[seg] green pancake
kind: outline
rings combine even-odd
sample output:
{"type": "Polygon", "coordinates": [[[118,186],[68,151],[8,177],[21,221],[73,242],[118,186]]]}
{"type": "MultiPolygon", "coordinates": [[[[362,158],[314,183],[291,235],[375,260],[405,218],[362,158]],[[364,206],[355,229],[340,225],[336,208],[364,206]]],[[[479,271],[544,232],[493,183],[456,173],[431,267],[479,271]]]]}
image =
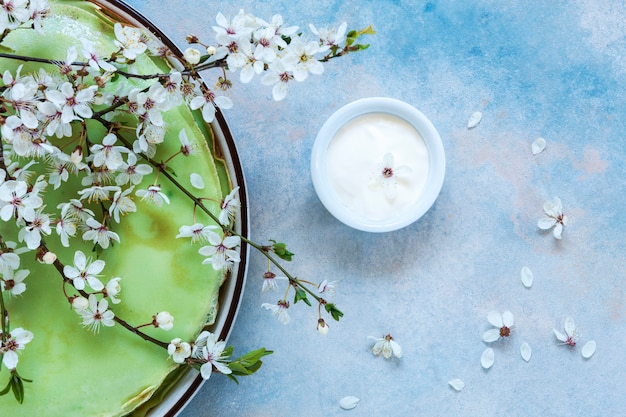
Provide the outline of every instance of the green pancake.
{"type": "MultiPolygon", "coordinates": [[[[11,394],[0,397],[0,411],[6,416],[117,416],[126,415],[150,398],[176,366],[163,348],[143,340],[120,326],[102,327],[98,335],[81,326],[81,317],[71,309],[63,294],[62,278],[52,265],[43,265],[34,260],[34,252],[22,255],[21,269],[30,269],[30,274],[26,280],[27,290],[22,296],[6,299],[12,328],[21,327],[34,333],[34,338],[20,354],[18,368],[20,375],[34,382],[25,384],[24,402],[20,405],[11,394]]],[[[170,332],[145,326],[145,332],[166,343],[176,337],[192,341],[203,326],[214,321],[218,291],[225,274],[201,263],[203,258],[189,239],[175,239],[180,225],[191,225],[196,221],[212,225],[210,218],[199,211],[194,222],[192,202],[161,174],[158,181],[171,203],[159,207],[136,198],[137,212],[125,215],[120,225],[112,222],[112,229],[119,234],[121,242],[100,253],[93,251],[93,244],[81,240],[79,236],[70,240],[71,249],[62,247],[55,233],[44,240],[64,265],[73,265],[74,250],[81,250],[89,257],[107,262],[101,278],[103,283],[114,277],[122,277],[121,305],[109,304],[109,308],[132,325],[147,324],[158,311],[169,311],[175,317],[175,326],[170,332]]],[[[117,49],[113,43],[113,22],[88,1],[58,1],[51,4],[52,14],[43,22],[44,34],[22,29],[12,31],[2,44],[17,53],[64,61],[68,45],[74,45],[81,51],[80,38],[90,39],[105,57],[117,49]]],[[[189,139],[201,152],[188,157],[178,156],[167,164],[180,183],[190,189],[189,175],[196,172],[203,178],[205,186],[200,195],[215,214],[219,213],[219,203],[230,187],[222,162],[213,157],[213,136],[210,128],[199,123],[198,117],[184,105],[164,115],[168,134],[154,159],[166,159],[180,148],[178,132],[184,128],[189,139]]],[[[75,192],[82,187],[77,183],[73,186],[55,190],[49,185],[45,192],[46,212],[57,215],[56,204],[76,197],[75,192]]],[[[142,57],[136,63],[142,73],[170,72],[164,60],[142,57]]],[[[17,231],[12,223],[0,222],[0,232],[6,240],[17,241],[17,231]]],[[[20,62],[0,58],[0,68],[14,73],[20,62]]],[[[107,132],[95,122],[89,122],[89,134],[103,135],[107,132]]],[[[32,73],[43,64],[24,63],[22,74],[32,73]]],[[[0,373],[0,388],[6,385],[10,373],[5,368],[0,373]]],[[[147,188],[155,174],[147,176],[135,189],[147,188]]],[[[37,170],[45,170],[45,164],[39,163],[37,170]]],[[[43,66],[51,72],[53,66],[43,66]]]]}

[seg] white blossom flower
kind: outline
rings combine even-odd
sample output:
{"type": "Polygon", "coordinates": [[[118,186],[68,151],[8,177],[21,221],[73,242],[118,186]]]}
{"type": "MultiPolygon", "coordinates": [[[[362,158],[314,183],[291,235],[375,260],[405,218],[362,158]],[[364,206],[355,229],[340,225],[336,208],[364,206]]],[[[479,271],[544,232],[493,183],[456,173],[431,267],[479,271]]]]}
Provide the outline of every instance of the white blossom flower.
{"type": "Polygon", "coordinates": [[[98,291],[102,290],[104,287],[103,283],[98,279],[98,275],[102,272],[105,266],[105,261],[101,260],[96,260],[92,262],[90,258],[89,260],[82,251],[79,250],[74,253],[74,265],[65,265],[63,271],[65,277],[72,280],[73,286],[78,290],[85,290],[85,283],[87,283],[93,290],[98,291]]]}
{"type": "Polygon", "coordinates": [[[82,54],[84,57],[88,59],[88,63],[91,68],[98,73],[102,70],[106,72],[113,72],[117,71],[117,68],[105,60],[100,57],[96,52],[94,44],[88,40],[83,38],[81,41],[83,47],[82,54]]]}
{"type": "Polygon", "coordinates": [[[566,317],[564,325],[564,333],[556,329],[553,329],[556,338],[561,342],[569,346],[575,346],[577,342],[579,337],[579,333],[572,318],[566,317]]]}
{"type": "Polygon", "coordinates": [[[105,186],[98,184],[96,184],[84,189],[77,192],[80,196],[80,200],[85,200],[86,198],[89,203],[93,202],[96,203],[109,200],[109,194],[112,192],[116,192],[120,190],[120,187],[116,186],[105,186]]]}
{"type": "Polygon", "coordinates": [[[554,197],[552,200],[544,203],[543,208],[546,215],[538,221],[538,227],[543,230],[548,230],[554,227],[553,232],[554,238],[561,239],[563,229],[567,224],[568,219],[566,215],[563,214],[561,201],[558,197],[554,197]]]}
{"type": "Polygon", "coordinates": [[[20,264],[20,259],[19,255],[15,253],[10,249],[3,251],[0,248],[0,269],[6,268],[13,269],[18,269],[20,264]]]}
{"type": "Polygon", "coordinates": [[[38,86],[32,78],[27,78],[19,82],[15,83],[11,88],[7,90],[9,96],[8,99],[12,101],[13,108],[17,111],[22,122],[27,128],[32,129],[37,128],[39,122],[35,114],[37,103],[36,95],[38,86]]]}
{"type": "Polygon", "coordinates": [[[316,329],[320,334],[324,335],[328,334],[329,328],[328,324],[321,318],[320,319],[319,317],[318,322],[316,329]]]}
{"type": "Polygon", "coordinates": [[[186,359],[190,357],[192,351],[191,346],[188,342],[183,342],[181,338],[175,338],[169,343],[168,348],[168,353],[172,358],[173,362],[181,364],[184,363],[186,359]]]}
{"type": "Polygon", "coordinates": [[[184,225],[179,227],[179,233],[175,238],[181,238],[190,237],[192,243],[196,243],[200,241],[208,241],[211,234],[215,230],[219,228],[214,225],[209,225],[205,226],[201,223],[196,223],[190,226],[184,225]]]}
{"type": "Polygon", "coordinates": [[[93,115],[93,111],[89,105],[93,100],[98,87],[95,84],[75,92],[73,85],[69,82],[62,83],[58,90],[49,90],[45,92],[46,99],[53,103],[61,112],[61,121],[68,124],[74,120],[82,120],[82,118],[89,118],[93,115]]]}
{"type": "Polygon", "coordinates": [[[386,153],[383,157],[382,163],[379,164],[375,175],[372,182],[372,186],[382,186],[384,192],[387,198],[394,199],[397,195],[397,185],[398,179],[404,178],[411,174],[411,168],[406,165],[396,167],[393,153],[386,153]]]}
{"type": "Polygon", "coordinates": [[[488,343],[497,341],[501,338],[510,336],[511,330],[514,324],[514,315],[509,311],[504,311],[502,314],[497,311],[491,311],[488,315],[488,322],[494,326],[493,330],[492,328],[483,333],[482,340],[488,343]]]}
{"type": "Polygon", "coordinates": [[[118,234],[110,230],[109,229],[106,224],[98,222],[94,218],[90,218],[85,221],[88,230],[83,233],[82,239],[86,241],[91,241],[95,244],[99,244],[103,249],[108,249],[111,240],[117,241],[119,243],[120,239],[118,234]]]}
{"type": "Polygon", "coordinates": [[[241,39],[245,39],[251,36],[253,29],[252,24],[253,22],[251,16],[244,14],[243,10],[240,10],[238,14],[230,20],[221,13],[217,13],[216,20],[218,26],[212,26],[216,34],[216,40],[222,45],[227,45],[231,52],[237,48],[236,43],[241,39]]]}
{"type": "Polygon", "coordinates": [[[155,327],[159,328],[165,331],[171,330],[174,326],[174,318],[169,312],[165,311],[161,311],[154,316],[153,322],[155,327]]]}
{"type": "Polygon", "coordinates": [[[189,105],[192,110],[202,109],[201,112],[205,122],[210,123],[214,120],[216,110],[216,106],[222,109],[229,109],[233,107],[232,101],[229,97],[216,95],[212,90],[207,89],[202,95],[194,97],[190,102],[189,105]]]}
{"type": "Polygon", "coordinates": [[[324,72],[324,67],[322,63],[316,59],[315,55],[323,51],[318,42],[313,41],[307,42],[300,37],[295,37],[289,45],[288,52],[288,56],[293,57],[294,66],[293,71],[294,79],[299,82],[303,81],[307,78],[309,73],[319,75],[324,72]]]}
{"type": "Polygon", "coordinates": [[[281,323],[285,325],[289,323],[291,318],[288,312],[289,302],[284,300],[280,300],[275,304],[263,303],[262,307],[271,312],[281,323]]]}
{"type": "Polygon", "coordinates": [[[393,354],[397,358],[402,358],[402,349],[400,345],[396,342],[390,334],[388,334],[382,338],[368,336],[368,339],[374,340],[376,342],[372,348],[372,352],[377,356],[382,353],[383,357],[387,359],[391,358],[393,354]]]}
{"type": "Polygon", "coordinates": [[[129,151],[127,161],[122,163],[119,167],[115,181],[118,186],[125,185],[129,183],[133,185],[139,184],[143,179],[143,177],[152,173],[153,169],[150,165],[144,164],[137,164],[137,157],[135,153],[129,151]]]}
{"type": "Polygon", "coordinates": [[[120,215],[124,215],[130,212],[137,212],[136,205],[133,201],[129,196],[132,192],[135,186],[131,186],[131,187],[125,190],[121,190],[116,191],[113,197],[112,203],[109,208],[109,212],[117,223],[120,223],[120,215]]]}
{"type": "Polygon", "coordinates": [[[209,379],[212,373],[213,367],[219,372],[226,375],[232,372],[230,368],[223,361],[227,359],[227,356],[224,356],[224,351],[226,347],[226,343],[218,340],[216,335],[207,331],[202,331],[198,337],[194,346],[194,357],[203,360],[204,362],[200,369],[201,376],[205,380],[209,379]]]}
{"type": "Polygon", "coordinates": [[[14,270],[10,268],[2,268],[2,277],[0,277],[0,291],[5,291],[12,295],[18,295],[23,294],[26,290],[26,284],[22,281],[29,275],[30,271],[25,269],[19,270],[14,270]]]}
{"type": "Polygon", "coordinates": [[[221,206],[221,210],[218,217],[219,222],[224,226],[228,226],[234,218],[238,209],[240,208],[240,201],[238,197],[239,187],[240,186],[236,186],[223,200],[221,206]]]}
{"type": "Polygon", "coordinates": [[[4,0],[0,12],[0,32],[4,32],[7,28],[11,30],[17,28],[23,23],[27,21],[29,17],[28,4],[28,0],[4,0]]]}
{"type": "Polygon", "coordinates": [[[143,200],[146,200],[154,203],[157,207],[161,207],[164,202],[168,204],[170,203],[169,199],[166,194],[161,191],[160,185],[150,185],[147,190],[145,189],[141,189],[136,191],[135,195],[143,200]]]}
{"type": "Polygon", "coordinates": [[[346,37],[347,23],[343,22],[337,29],[328,29],[324,28],[318,29],[312,24],[309,25],[310,30],[318,37],[321,47],[327,49],[333,46],[339,46],[345,41],[346,37]]]}
{"type": "Polygon", "coordinates": [[[328,301],[333,299],[335,295],[335,290],[337,285],[337,281],[329,281],[325,279],[318,286],[318,292],[319,296],[324,298],[328,301]]]}
{"type": "Polygon", "coordinates": [[[12,370],[16,369],[18,362],[18,351],[23,350],[28,343],[33,340],[33,333],[22,328],[15,328],[10,332],[3,342],[2,332],[0,329],[0,356],[2,356],[2,362],[7,369],[12,370]]]}
{"type": "Polygon", "coordinates": [[[88,328],[98,334],[101,325],[108,327],[112,327],[114,324],[114,320],[115,314],[110,310],[108,310],[108,302],[104,297],[98,301],[96,295],[90,293],[88,300],[89,306],[83,310],[77,311],[83,318],[83,326],[88,328]]]}
{"type": "Polygon", "coordinates": [[[89,218],[93,218],[95,215],[93,211],[83,206],[83,204],[80,200],[76,199],[72,199],[68,202],[64,203],[60,203],[56,208],[61,210],[61,216],[64,218],[73,218],[77,220],[85,221],[89,218]]]}
{"type": "Polygon", "coordinates": [[[108,297],[113,304],[118,304],[122,301],[116,297],[120,294],[121,290],[121,283],[120,285],[121,277],[117,277],[110,279],[107,283],[105,287],[107,297],[108,297]]]}
{"type": "Polygon", "coordinates": [[[22,218],[26,221],[25,227],[21,228],[18,234],[18,239],[26,244],[29,249],[34,250],[40,245],[42,239],[41,234],[50,235],[52,231],[50,225],[50,220],[48,215],[42,212],[42,209],[38,209],[32,216],[26,215],[22,218]]]}
{"type": "Polygon", "coordinates": [[[28,184],[23,181],[9,180],[0,185],[0,217],[4,221],[8,221],[12,216],[17,220],[24,218],[35,218],[35,210],[42,206],[43,200],[38,196],[28,192],[28,184]]]}
{"type": "Polygon", "coordinates": [[[128,26],[123,26],[119,23],[115,23],[114,27],[114,31],[116,38],[115,43],[120,49],[124,57],[130,60],[134,60],[148,48],[140,29],[128,26]]]}
{"type": "Polygon", "coordinates": [[[199,153],[199,148],[193,143],[189,140],[185,130],[181,129],[179,133],[179,140],[181,144],[181,153],[186,156],[193,155],[199,153]]]}
{"type": "Polygon", "coordinates": [[[270,63],[267,71],[261,79],[262,84],[270,86],[273,86],[272,91],[272,96],[275,101],[280,101],[285,98],[288,90],[288,83],[295,78],[294,77],[291,65],[286,65],[281,59],[277,59],[270,63]]]}
{"type": "Polygon", "coordinates": [[[277,286],[277,281],[284,281],[289,279],[284,276],[278,276],[270,271],[264,272],[263,279],[262,292],[264,293],[268,291],[272,291],[276,289],[278,285],[277,286]]]}
{"type": "Polygon", "coordinates": [[[48,0],[29,0],[29,19],[32,23],[34,30],[43,35],[42,22],[45,17],[51,12],[49,7],[48,0]]]}
{"type": "Polygon", "coordinates": [[[198,50],[192,47],[189,47],[184,51],[183,56],[184,58],[189,64],[194,65],[198,64],[200,62],[201,54],[198,50]]]}
{"type": "Polygon", "coordinates": [[[102,139],[102,143],[92,145],[90,149],[93,155],[93,163],[95,167],[106,166],[111,170],[117,170],[123,162],[122,153],[128,153],[129,151],[125,146],[114,145],[117,141],[117,137],[114,133],[109,133],[102,139]]]}
{"type": "Polygon", "coordinates": [[[215,270],[229,269],[235,263],[240,262],[240,256],[238,251],[234,250],[239,245],[241,240],[239,236],[231,236],[225,235],[221,238],[216,232],[209,232],[208,241],[210,245],[201,247],[197,252],[207,258],[201,263],[206,264],[210,263],[215,270]]]}

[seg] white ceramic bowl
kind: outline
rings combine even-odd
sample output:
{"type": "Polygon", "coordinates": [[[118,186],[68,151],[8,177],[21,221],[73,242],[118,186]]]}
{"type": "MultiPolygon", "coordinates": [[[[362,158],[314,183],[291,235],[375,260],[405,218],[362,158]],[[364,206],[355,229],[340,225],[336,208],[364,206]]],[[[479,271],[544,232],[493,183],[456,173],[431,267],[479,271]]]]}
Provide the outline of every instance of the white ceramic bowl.
{"type": "Polygon", "coordinates": [[[311,172],[314,187],[318,196],[325,207],[332,215],[345,224],[359,230],[371,232],[388,232],[402,228],[416,221],[428,211],[437,198],[442,187],[445,175],[445,155],[440,136],[434,126],[422,113],[412,106],[396,99],[376,97],[361,99],[348,104],[336,111],[323,125],[317,136],[312,150],[311,161],[311,172]],[[354,211],[346,206],[330,181],[326,164],[329,146],[340,129],[355,118],[370,114],[380,114],[394,116],[408,122],[421,136],[428,152],[428,169],[424,185],[419,197],[414,200],[408,208],[394,212],[384,218],[372,218],[354,211]]]}

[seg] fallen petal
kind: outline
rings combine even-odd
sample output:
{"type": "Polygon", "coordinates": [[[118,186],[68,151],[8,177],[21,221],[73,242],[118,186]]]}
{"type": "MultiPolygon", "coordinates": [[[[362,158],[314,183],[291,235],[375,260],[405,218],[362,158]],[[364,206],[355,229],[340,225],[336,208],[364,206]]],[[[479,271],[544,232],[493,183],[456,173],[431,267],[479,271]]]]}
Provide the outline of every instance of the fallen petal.
{"type": "Polygon", "coordinates": [[[497,341],[500,337],[500,329],[498,328],[492,328],[494,329],[490,329],[483,333],[482,338],[483,342],[489,343],[497,341]]]}
{"type": "Polygon", "coordinates": [[[543,137],[538,137],[532,144],[532,151],[533,155],[536,155],[540,153],[545,149],[546,145],[546,141],[543,137]]]}
{"type": "Polygon", "coordinates": [[[465,387],[465,383],[460,379],[456,378],[458,379],[453,379],[448,382],[448,383],[451,387],[457,391],[461,391],[465,387]]]}
{"type": "Polygon", "coordinates": [[[532,354],[532,350],[529,344],[525,342],[520,346],[520,352],[523,359],[528,363],[531,358],[532,354]]]}
{"type": "Polygon", "coordinates": [[[567,340],[567,336],[561,332],[555,329],[553,329],[554,334],[556,338],[560,341],[565,343],[567,340]]]}
{"type": "Polygon", "coordinates": [[[484,369],[489,369],[494,363],[495,358],[493,349],[492,348],[488,348],[482,353],[481,358],[481,364],[484,369]]]}
{"type": "Polygon", "coordinates": [[[479,110],[471,115],[468,121],[467,127],[468,129],[472,129],[473,128],[479,124],[482,118],[482,114],[479,110]]]}
{"type": "Polygon", "coordinates": [[[528,268],[529,267],[523,266],[520,273],[521,275],[521,280],[523,284],[526,288],[530,288],[533,284],[533,279],[534,279],[532,271],[528,268]]]}
{"type": "Polygon", "coordinates": [[[488,314],[487,318],[490,324],[491,324],[495,327],[499,328],[503,326],[503,321],[502,314],[497,311],[493,310],[488,313],[488,314]]]}
{"type": "Polygon", "coordinates": [[[340,399],[339,404],[340,407],[345,410],[349,410],[355,408],[359,402],[360,400],[359,398],[352,396],[347,396],[340,399]]]}
{"type": "Polygon", "coordinates": [[[595,340],[591,340],[587,342],[586,342],[581,351],[583,358],[588,359],[595,353],[596,349],[596,342],[595,340]]]}
{"type": "Polygon", "coordinates": [[[539,228],[543,230],[547,230],[553,227],[556,223],[556,219],[555,219],[551,217],[543,217],[538,221],[537,225],[539,228]]]}
{"type": "Polygon", "coordinates": [[[203,179],[199,174],[195,173],[191,173],[190,176],[190,182],[192,186],[198,189],[204,189],[205,185],[203,179]]]}

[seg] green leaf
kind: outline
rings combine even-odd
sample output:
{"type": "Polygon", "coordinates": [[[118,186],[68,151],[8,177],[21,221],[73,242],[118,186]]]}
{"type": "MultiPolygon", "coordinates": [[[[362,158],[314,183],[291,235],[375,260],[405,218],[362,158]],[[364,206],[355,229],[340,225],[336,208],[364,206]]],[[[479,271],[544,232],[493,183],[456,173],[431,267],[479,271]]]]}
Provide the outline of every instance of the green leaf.
{"type": "Polygon", "coordinates": [[[270,239],[270,243],[271,241],[273,243],[272,250],[278,257],[282,259],[287,261],[291,261],[294,254],[288,250],[285,243],[280,243],[270,239]]]}
{"type": "Polygon", "coordinates": [[[325,306],[325,310],[332,316],[334,320],[339,321],[342,316],[343,318],[343,312],[340,311],[335,305],[331,303],[327,303],[325,306]]]}
{"type": "Polygon", "coordinates": [[[311,303],[307,297],[307,295],[305,291],[301,288],[297,287],[295,290],[294,300],[294,304],[301,300],[305,302],[307,305],[311,306],[311,303]]]}
{"type": "Polygon", "coordinates": [[[5,395],[10,391],[12,382],[12,378],[2,391],[0,391],[0,396],[5,395]]]}

